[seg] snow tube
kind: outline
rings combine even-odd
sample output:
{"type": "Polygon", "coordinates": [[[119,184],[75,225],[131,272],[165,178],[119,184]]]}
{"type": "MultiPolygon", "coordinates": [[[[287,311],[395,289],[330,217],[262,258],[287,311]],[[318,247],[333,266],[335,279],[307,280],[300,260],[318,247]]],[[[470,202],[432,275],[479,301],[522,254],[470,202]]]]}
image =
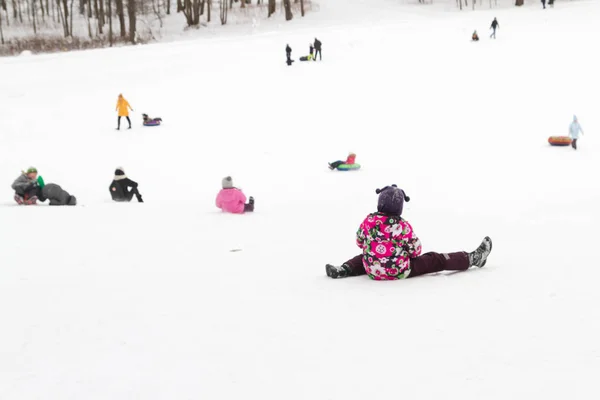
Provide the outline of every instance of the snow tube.
{"type": "Polygon", "coordinates": [[[567,146],[571,145],[571,140],[572,139],[567,136],[552,136],[548,138],[549,145],[550,144],[554,146],[567,146]]]}
{"type": "Polygon", "coordinates": [[[143,125],[146,126],[160,126],[161,122],[160,121],[150,120],[152,121],[144,122],[143,125]]]}
{"type": "Polygon", "coordinates": [[[342,171],[351,171],[360,169],[361,165],[356,163],[354,164],[342,164],[337,167],[337,170],[342,171]]]}

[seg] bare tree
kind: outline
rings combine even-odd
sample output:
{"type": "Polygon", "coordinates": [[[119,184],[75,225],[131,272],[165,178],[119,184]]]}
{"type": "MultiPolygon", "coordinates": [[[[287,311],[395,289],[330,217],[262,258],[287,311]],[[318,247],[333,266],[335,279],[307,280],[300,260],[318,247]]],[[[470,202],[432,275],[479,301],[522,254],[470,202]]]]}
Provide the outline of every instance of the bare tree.
{"type": "Polygon", "coordinates": [[[212,0],[206,0],[207,6],[207,22],[211,23],[211,6],[212,0]]]}
{"type": "Polygon", "coordinates": [[[128,0],[128,4],[127,9],[128,7],[129,23],[129,39],[131,43],[135,44],[136,32],[136,5],[135,0],[128,0]]]}
{"type": "Polygon", "coordinates": [[[113,45],[113,36],[112,17],[112,0],[108,0],[108,10],[109,30],[109,46],[112,47],[113,45]]]}
{"type": "Polygon", "coordinates": [[[221,24],[224,25],[227,23],[228,9],[228,7],[227,0],[220,0],[220,16],[221,24]]]}
{"type": "Polygon", "coordinates": [[[124,11],[124,7],[123,0],[115,0],[116,2],[116,12],[119,19],[120,27],[120,36],[125,38],[126,34],[125,20],[124,11]]]}
{"type": "Polygon", "coordinates": [[[276,0],[268,0],[268,18],[276,12],[276,0]]]}
{"type": "Polygon", "coordinates": [[[300,0],[301,14],[302,17],[306,16],[305,15],[304,0],[300,0]]]}
{"type": "Polygon", "coordinates": [[[289,21],[293,19],[293,15],[291,9],[291,4],[290,0],[283,0],[284,7],[285,11],[285,15],[286,21],[289,21]]]}
{"type": "MultiPolygon", "coordinates": [[[[2,19],[0,14],[0,42],[3,46],[5,43],[4,36],[3,34],[2,19]]],[[[5,3],[3,3],[3,6],[5,6],[5,3]]],[[[6,9],[5,10],[6,12],[6,9]]]]}

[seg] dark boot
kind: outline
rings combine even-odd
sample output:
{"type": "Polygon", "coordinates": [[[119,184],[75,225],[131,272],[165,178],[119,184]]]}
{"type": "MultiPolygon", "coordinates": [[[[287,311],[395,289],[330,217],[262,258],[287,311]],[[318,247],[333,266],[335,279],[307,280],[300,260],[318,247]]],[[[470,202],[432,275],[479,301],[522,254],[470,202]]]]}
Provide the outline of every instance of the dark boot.
{"type": "Polygon", "coordinates": [[[326,266],[326,272],[327,276],[333,279],[337,279],[342,278],[353,276],[350,267],[346,264],[342,264],[342,266],[335,266],[328,264],[326,266]]]}
{"type": "Polygon", "coordinates": [[[473,252],[469,254],[469,266],[476,266],[480,268],[484,267],[486,263],[488,257],[492,250],[492,243],[491,238],[486,236],[478,248],[473,252]]]}

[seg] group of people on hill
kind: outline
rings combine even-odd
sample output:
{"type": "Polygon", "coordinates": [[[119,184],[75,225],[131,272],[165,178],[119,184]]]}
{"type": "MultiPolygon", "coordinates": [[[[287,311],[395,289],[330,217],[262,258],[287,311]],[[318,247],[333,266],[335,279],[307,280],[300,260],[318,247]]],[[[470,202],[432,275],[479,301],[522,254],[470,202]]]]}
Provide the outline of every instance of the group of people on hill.
{"type": "MultiPolygon", "coordinates": [[[[14,200],[20,205],[35,205],[39,202],[50,200],[50,205],[55,206],[67,205],[72,206],[77,205],[77,199],[57,184],[51,183],[46,184],[35,167],[30,167],[19,175],[14,181],[11,187],[15,191],[14,200]]],[[[246,198],[242,190],[233,186],[233,179],[229,176],[222,179],[222,188],[219,192],[216,199],[216,206],[225,212],[239,214],[254,211],[255,201],[253,197],[246,198]]],[[[138,183],[128,178],[123,167],[117,167],[109,189],[112,200],[118,202],[130,202],[135,197],[140,204],[144,202],[138,187],[138,183]]]]}
{"type": "MultiPolygon", "coordinates": [[[[314,43],[309,43],[309,53],[307,56],[303,56],[298,59],[301,61],[316,61],[318,56],[320,61],[322,60],[322,42],[315,37],[314,43]]],[[[294,61],[292,58],[292,49],[288,43],[286,46],[286,62],[288,66],[291,66],[294,61]]]]}
{"type": "MultiPolygon", "coordinates": [[[[492,31],[490,38],[492,38],[496,39],[496,32],[498,28],[499,30],[499,24],[497,20],[497,18],[494,18],[490,27],[490,28],[492,31]]],[[[479,41],[480,39],[476,29],[475,30],[472,35],[472,41],[479,41]]]]}

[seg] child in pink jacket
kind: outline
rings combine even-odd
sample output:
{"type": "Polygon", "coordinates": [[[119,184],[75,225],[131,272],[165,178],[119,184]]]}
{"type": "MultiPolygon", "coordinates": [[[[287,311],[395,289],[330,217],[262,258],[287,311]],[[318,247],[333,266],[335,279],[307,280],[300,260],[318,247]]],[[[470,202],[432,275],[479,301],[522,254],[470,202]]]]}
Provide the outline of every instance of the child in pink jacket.
{"type": "Polygon", "coordinates": [[[241,214],[247,212],[254,212],[254,198],[250,197],[248,202],[246,205],[246,197],[242,191],[233,186],[232,178],[229,176],[222,179],[222,189],[218,194],[216,200],[216,206],[225,212],[237,214],[241,214]]]}
{"type": "Polygon", "coordinates": [[[375,191],[379,194],[378,205],[378,212],[369,214],[360,226],[357,233],[357,246],[363,250],[361,254],[353,258],[340,266],[326,265],[326,274],[332,278],[341,278],[368,274],[371,279],[378,280],[398,280],[447,270],[462,271],[474,266],[481,268],[485,265],[492,248],[492,242],[489,237],[485,237],[480,246],[471,253],[461,252],[441,254],[432,252],[421,254],[422,250],[421,242],[414,232],[410,223],[401,217],[404,201],[410,200],[404,191],[393,185],[375,191]]]}

